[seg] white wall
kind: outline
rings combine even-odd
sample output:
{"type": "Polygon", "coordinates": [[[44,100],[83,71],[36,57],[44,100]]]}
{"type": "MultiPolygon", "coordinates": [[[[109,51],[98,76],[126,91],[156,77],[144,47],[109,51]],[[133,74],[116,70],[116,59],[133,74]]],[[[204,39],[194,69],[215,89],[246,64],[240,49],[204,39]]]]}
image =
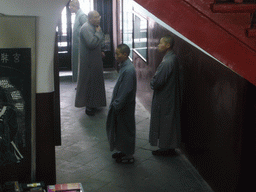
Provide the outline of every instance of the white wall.
{"type": "MultiPolygon", "coordinates": [[[[69,0],[0,0],[0,14],[8,15],[21,16],[36,16],[36,93],[46,93],[54,91],[54,79],[53,62],[55,37],[56,27],[58,21],[61,15],[62,10],[69,0]]],[[[0,26],[1,27],[5,26],[0,26]]]]}

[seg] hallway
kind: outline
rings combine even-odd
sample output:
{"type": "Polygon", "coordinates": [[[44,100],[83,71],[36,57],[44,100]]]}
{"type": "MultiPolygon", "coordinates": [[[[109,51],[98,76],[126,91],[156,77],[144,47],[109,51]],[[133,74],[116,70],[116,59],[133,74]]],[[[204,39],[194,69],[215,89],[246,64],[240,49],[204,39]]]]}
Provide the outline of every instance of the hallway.
{"type": "MultiPolygon", "coordinates": [[[[150,152],[158,148],[149,145],[148,141],[150,114],[143,106],[137,98],[136,107],[136,142],[135,163],[130,165],[117,164],[111,157],[112,153],[109,149],[105,128],[108,106],[98,111],[94,117],[86,116],[84,108],[75,108],[74,105],[76,83],[72,83],[71,76],[60,76],[61,123],[62,135],[62,145],[56,147],[56,161],[57,183],[82,183],[85,192],[153,192],[157,191],[176,192],[188,192],[192,191],[199,192],[208,192],[212,191],[211,189],[189,162],[183,154],[176,157],[155,157],[150,152]]],[[[118,74],[114,71],[104,71],[107,99],[107,106],[110,102],[112,93],[118,74]]]]}

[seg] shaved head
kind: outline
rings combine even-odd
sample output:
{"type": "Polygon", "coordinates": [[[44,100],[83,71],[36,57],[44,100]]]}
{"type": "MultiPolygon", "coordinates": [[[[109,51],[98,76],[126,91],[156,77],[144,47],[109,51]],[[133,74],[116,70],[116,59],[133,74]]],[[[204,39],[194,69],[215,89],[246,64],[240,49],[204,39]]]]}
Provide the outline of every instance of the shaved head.
{"type": "Polygon", "coordinates": [[[100,15],[97,11],[93,10],[95,11],[90,11],[88,14],[88,20],[92,25],[97,26],[101,23],[100,22],[101,16],[100,15]]]}
{"type": "Polygon", "coordinates": [[[99,14],[97,11],[93,10],[94,11],[90,11],[88,14],[88,19],[92,19],[95,15],[99,14]]]}
{"type": "Polygon", "coordinates": [[[75,12],[76,13],[80,8],[80,4],[78,0],[72,0],[71,2],[70,0],[69,7],[71,11],[71,12],[75,12]]]}
{"type": "Polygon", "coordinates": [[[174,37],[171,35],[166,35],[161,38],[167,43],[170,44],[170,49],[172,49],[174,45],[174,37]]]}

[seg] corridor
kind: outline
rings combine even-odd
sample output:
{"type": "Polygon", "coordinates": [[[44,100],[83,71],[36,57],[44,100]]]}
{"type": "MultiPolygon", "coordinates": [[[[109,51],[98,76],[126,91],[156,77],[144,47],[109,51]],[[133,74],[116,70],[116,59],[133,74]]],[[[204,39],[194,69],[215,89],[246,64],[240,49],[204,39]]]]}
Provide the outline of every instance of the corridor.
{"type": "Polygon", "coordinates": [[[105,71],[104,73],[108,106],[97,111],[94,117],[86,116],[84,108],[74,108],[76,82],[72,84],[71,76],[60,73],[60,90],[61,112],[62,146],[56,146],[56,161],[57,183],[82,183],[85,192],[162,192],[189,192],[193,191],[198,192],[213,192],[207,184],[189,162],[183,154],[178,151],[180,155],[176,157],[155,157],[150,152],[158,148],[150,146],[148,142],[150,114],[143,106],[137,98],[136,107],[136,142],[135,163],[126,165],[118,164],[112,159],[106,135],[105,127],[108,108],[111,98],[112,93],[118,74],[114,71],[105,71]]]}

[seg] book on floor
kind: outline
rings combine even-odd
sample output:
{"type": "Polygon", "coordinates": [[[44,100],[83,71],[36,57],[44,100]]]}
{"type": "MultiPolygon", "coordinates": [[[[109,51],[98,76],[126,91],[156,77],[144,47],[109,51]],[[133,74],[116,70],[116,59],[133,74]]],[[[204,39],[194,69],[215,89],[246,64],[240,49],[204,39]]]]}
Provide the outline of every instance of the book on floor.
{"type": "Polygon", "coordinates": [[[47,192],[84,192],[83,187],[82,189],[82,184],[80,183],[66,183],[64,184],[48,185],[47,188],[47,192]]]}

